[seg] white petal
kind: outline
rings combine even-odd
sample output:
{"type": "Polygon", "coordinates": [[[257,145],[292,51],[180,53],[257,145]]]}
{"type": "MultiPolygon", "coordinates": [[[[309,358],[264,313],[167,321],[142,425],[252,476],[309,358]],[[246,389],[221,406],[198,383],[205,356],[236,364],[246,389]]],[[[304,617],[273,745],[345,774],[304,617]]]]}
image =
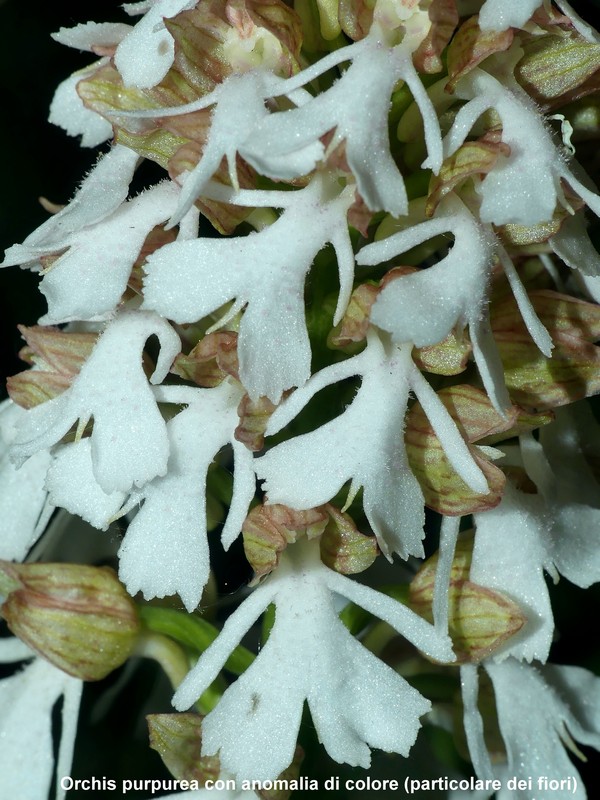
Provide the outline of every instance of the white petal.
{"type": "Polygon", "coordinates": [[[43,324],[54,324],[72,320],[89,319],[113,310],[120,301],[133,267],[147,235],[156,225],[167,220],[179,199],[176,184],[165,182],[155,186],[123,205],[110,216],[70,237],[68,251],[56,261],[41,282],[40,289],[47,299],[49,312],[39,321],[43,324]]]}
{"type": "MultiPolygon", "coordinates": [[[[330,89],[296,109],[264,118],[263,124],[249,137],[242,151],[243,155],[267,176],[283,178],[278,161],[285,155],[293,157],[299,153],[313,156],[313,164],[308,158],[302,168],[313,168],[320,153],[309,151],[326,132],[336,128],[335,142],[345,140],[347,161],[356,179],[359,192],[372,212],[384,209],[396,216],[406,213],[407,202],[403,179],[391,155],[387,125],[390,97],[394,85],[402,78],[408,82],[425,117],[426,138],[432,162],[438,167],[441,162],[441,139],[436,115],[413,67],[408,49],[403,45],[390,49],[373,40],[365,40],[353,51],[354,59],[341,78],[330,89]],[[357,95],[362,98],[361,113],[356,114],[354,99],[357,95]]],[[[284,166],[289,175],[290,163],[284,166]]]]}
{"type": "Polygon", "coordinates": [[[30,410],[21,425],[18,437],[12,448],[12,457],[17,463],[22,462],[37,451],[54,445],[78,419],[86,421],[94,417],[94,428],[91,436],[92,458],[96,480],[105,492],[128,491],[132,485],[141,486],[155,476],[166,472],[168,444],[165,426],[142,367],[142,350],[149,336],[157,335],[161,347],[156,369],[150,381],[157,382],[163,379],[180,347],[179,338],[167,322],[151,312],[124,311],[106,329],[69,390],[57,397],[30,410]]]}
{"type": "Polygon", "coordinates": [[[558,695],[564,702],[568,711],[565,721],[569,732],[577,741],[600,750],[600,678],[587,670],[574,666],[560,666],[549,664],[541,668],[541,672],[546,683],[557,691],[558,695]]]}
{"type": "Polygon", "coordinates": [[[539,539],[546,553],[546,568],[556,567],[560,573],[577,585],[586,588],[600,580],[600,555],[598,545],[600,541],[600,509],[596,508],[598,493],[598,485],[585,458],[584,442],[593,441],[593,432],[596,426],[595,420],[585,415],[586,428],[578,432],[575,426],[577,418],[574,409],[558,410],[557,419],[541,438],[545,448],[530,435],[521,436],[521,452],[525,469],[536,485],[543,498],[539,516],[539,539]],[[547,452],[551,458],[551,464],[547,459],[547,452]]]}
{"type": "Polygon", "coordinates": [[[503,365],[499,353],[490,325],[489,314],[486,310],[481,319],[470,326],[469,331],[473,349],[473,356],[485,389],[495,410],[504,418],[512,405],[505,382],[503,365]]]}
{"type": "Polygon", "coordinates": [[[35,657],[35,653],[23,642],[19,639],[15,637],[4,637],[0,639],[0,663],[5,664],[19,661],[30,660],[35,657]]]}
{"type": "Polygon", "coordinates": [[[555,253],[572,269],[577,269],[584,275],[595,277],[600,276],[600,256],[590,240],[585,224],[585,219],[583,213],[579,212],[565,220],[557,234],[549,239],[549,243],[555,253]]]}
{"type": "Polygon", "coordinates": [[[8,456],[8,447],[15,438],[17,425],[27,412],[8,400],[0,404],[0,519],[2,519],[2,534],[0,538],[0,558],[21,561],[26,557],[28,551],[42,533],[53,509],[47,503],[47,494],[44,484],[47,471],[51,461],[49,453],[45,451],[39,452],[18,470],[10,462],[8,456]]]}
{"type": "Polygon", "coordinates": [[[93,526],[101,530],[107,530],[111,520],[121,507],[126,496],[123,492],[114,491],[107,495],[94,478],[90,438],[83,438],[79,442],[66,444],[58,450],[48,472],[46,484],[50,499],[54,506],[62,507],[72,514],[76,514],[93,526]]]}
{"type": "MultiPolygon", "coordinates": [[[[333,592],[356,586],[353,582],[327,569],[320,561],[318,543],[303,539],[284,553],[277,571],[228,620],[221,635],[226,635],[230,647],[239,641],[240,631],[254,619],[257,607],[264,608],[264,596],[259,606],[257,596],[269,586],[276,605],[275,622],[267,642],[252,665],[225,693],[217,706],[203,721],[203,754],[218,754],[224,772],[249,779],[273,780],[292,760],[305,697],[308,701],[319,737],[334,759],[368,767],[370,760],[369,745],[406,754],[414,741],[421,716],[430,706],[396,674],[357,643],[338,619],[329,590],[329,575],[334,585],[333,592]],[[232,623],[237,632],[231,637],[228,628],[232,623]],[[240,626],[242,611],[246,605],[245,622],[240,626]]],[[[225,656],[218,638],[201,658],[194,672],[203,674],[202,685],[195,684],[196,691],[213,679],[225,656]],[[212,651],[220,651],[217,660],[212,651]]],[[[393,617],[395,621],[409,619],[417,628],[434,629],[402,606],[393,617]]],[[[371,607],[378,593],[366,587],[358,587],[361,598],[366,596],[371,607]]],[[[383,598],[383,605],[400,606],[388,598],[383,598]]]]}
{"type": "Polygon", "coordinates": [[[65,682],[63,694],[63,703],[61,723],[61,736],[58,754],[56,762],[57,788],[56,800],[64,800],[66,792],[60,784],[61,778],[70,774],[72,766],[80,704],[83,688],[83,682],[75,678],[63,675],[65,682]]]}
{"type": "Polygon", "coordinates": [[[460,517],[443,516],[440,531],[440,541],[438,555],[438,562],[435,575],[433,606],[433,614],[436,629],[443,634],[448,634],[448,605],[449,601],[448,594],[450,583],[452,566],[454,558],[456,543],[460,526],[460,517]]]}
{"type": "Polygon", "coordinates": [[[139,0],[138,2],[126,3],[121,6],[127,15],[132,16],[141,15],[147,13],[158,0],[139,0]]]}
{"type": "Polygon", "coordinates": [[[270,581],[259,586],[252,593],[227,620],[216,640],[206,650],[178,688],[172,701],[175,708],[180,711],[190,708],[217,676],[231,653],[240,643],[242,638],[273,599],[276,589],[274,582],[270,581]]]}
{"type": "Polygon", "coordinates": [[[94,147],[113,137],[113,126],[99,114],[86,107],[77,92],[76,87],[79,82],[93,74],[98,68],[108,63],[108,59],[103,59],[82,70],[76,72],[60,83],[56,90],[50,107],[49,122],[62,128],[69,136],[81,136],[81,147],[94,147]]]}
{"type": "Polygon", "coordinates": [[[542,0],[486,0],[479,14],[479,25],[482,30],[502,31],[511,27],[522,28],[538,7],[542,4],[542,0]]]}
{"type": "Polygon", "coordinates": [[[500,259],[503,269],[511,288],[521,315],[529,333],[537,346],[546,357],[550,359],[553,346],[552,340],[546,328],[541,322],[534,309],[530,299],[511,260],[503,247],[500,252],[500,259]]]}
{"type": "MultiPolygon", "coordinates": [[[[170,449],[167,474],[148,483],[139,495],[145,502],[129,527],[119,553],[120,564],[119,575],[131,594],[142,591],[146,599],[178,594],[190,613],[198,606],[209,574],[209,557],[206,522],[206,478],[208,469],[218,451],[228,442],[238,421],[236,409],[242,393],[238,388],[223,383],[215,389],[197,390],[197,396],[189,407],[175,416],[167,425],[170,449]]],[[[245,517],[251,496],[243,512],[245,517]]]]}
{"type": "Polygon", "coordinates": [[[254,458],[252,452],[243,444],[233,438],[232,443],[234,458],[234,482],[232,496],[226,521],[223,527],[221,538],[223,547],[227,550],[241,532],[243,523],[248,513],[248,509],[256,491],[256,479],[254,469],[254,458]]]}
{"type": "MultiPolygon", "coordinates": [[[[460,108],[453,122],[452,127],[444,139],[443,143],[445,156],[451,155],[463,144],[470,132],[474,124],[479,118],[484,113],[493,105],[493,98],[487,98],[483,95],[479,95],[474,97],[467,103],[460,108]]],[[[467,96],[472,97],[471,92],[467,96]]]]}
{"type": "Polygon", "coordinates": [[[174,54],[174,40],[164,25],[163,19],[172,17],[183,11],[194,7],[197,0],[158,0],[119,45],[115,55],[115,64],[123,79],[125,86],[135,86],[139,88],[150,88],[160,82],[172,65],[174,54]]]}
{"type": "MultiPolygon", "coordinates": [[[[313,378],[307,388],[292,395],[283,413],[285,419],[289,418],[289,407],[297,411],[312,396],[315,390],[345,376],[362,372],[363,380],[354,400],[341,415],[312,432],[282,443],[257,460],[256,467],[258,477],[265,480],[264,488],[271,503],[282,503],[298,509],[306,509],[329,501],[350,478],[355,485],[364,487],[364,509],[384,553],[398,552],[401,556],[422,555],[423,521],[423,497],[418,483],[409,467],[402,435],[409,386],[407,378],[412,369],[410,348],[394,348],[388,357],[375,333],[369,340],[369,347],[361,356],[325,370],[313,378]],[[377,415],[373,415],[373,407],[378,409],[377,415]]],[[[281,426],[281,415],[275,423],[274,430],[281,426]]]]}
{"type": "Polygon", "coordinates": [[[554,628],[548,591],[543,574],[543,566],[550,561],[540,537],[540,526],[544,524],[540,497],[519,494],[508,484],[502,502],[498,507],[476,515],[476,536],[470,575],[470,581],[500,592],[517,602],[527,617],[527,624],[495,654],[495,659],[503,659],[510,655],[529,661],[533,659],[545,660],[548,655],[554,628]]]}
{"type": "Polygon", "coordinates": [[[122,39],[132,31],[132,26],[122,23],[98,23],[90,21],[85,23],[81,23],[71,28],[61,27],[58,32],[51,34],[52,39],[64,45],[84,51],[92,52],[94,46],[101,45],[106,46],[119,43],[122,39]]]}
{"type": "Polygon", "coordinates": [[[331,757],[338,762],[366,768],[370,766],[370,747],[407,756],[416,739],[420,726],[419,718],[430,710],[430,703],[392,669],[369,651],[348,633],[331,608],[326,610],[321,605],[319,617],[314,618],[317,648],[313,656],[312,679],[308,691],[308,705],[320,740],[331,757]]]}
{"type": "Polygon", "coordinates": [[[493,775],[493,770],[485,744],[483,722],[478,705],[478,695],[479,685],[477,664],[464,664],[460,668],[462,700],[464,708],[463,722],[470,755],[473,766],[478,777],[484,779],[490,779],[493,775]]]}
{"type": "MultiPolygon", "coordinates": [[[[9,678],[0,681],[0,735],[3,745],[0,749],[0,789],[4,797],[25,800],[39,800],[48,796],[54,764],[52,733],[52,710],[61,695],[65,695],[59,763],[64,772],[58,774],[58,780],[70,771],[76,720],[82,686],[82,682],[65,674],[41,659],[37,658],[28,667],[9,678]]],[[[57,785],[57,797],[61,800],[65,794],[57,785]]]]}
{"type": "Polygon", "coordinates": [[[458,474],[473,491],[482,494],[488,493],[489,489],[485,475],[475,461],[466,443],[455,422],[442,402],[418,369],[413,366],[410,383],[449,461],[458,474]]]}
{"type": "Polygon", "coordinates": [[[55,251],[67,246],[71,234],[103,219],[117,209],[126,198],[129,190],[129,184],[138,161],[138,155],[133,151],[121,145],[116,145],[105,155],[100,158],[95,166],[84,180],[72,201],[63,209],[54,215],[27,237],[23,244],[14,246],[7,251],[4,266],[24,263],[39,257],[33,248],[39,248],[49,252],[55,251]]]}
{"type": "MultiPolygon", "coordinates": [[[[584,800],[586,794],[580,778],[566,753],[560,737],[564,721],[570,721],[571,714],[562,697],[546,683],[538,670],[511,659],[501,664],[486,663],[486,669],[492,680],[495,691],[499,725],[507,750],[509,773],[520,778],[532,778],[535,786],[539,777],[550,776],[556,780],[570,778],[573,787],[573,775],[577,777],[578,791],[569,790],[569,796],[584,800]],[[519,714],[515,713],[515,704],[518,704],[519,714]]],[[[542,786],[536,793],[538,800],[549,800],[555,796],[556,792],[542,786]]],[[[517,791],[514,796],[520,800],[525,800],[531,796],[529,791],[517,791]]]]}
{"type": "MultiPolygon", "coordinates": [[[[310,347],[305,321],[304,282],[314,258],[334,234],[339,238],[341,225],[346,226],[346,210],[352,198],[340,195],[332,200],[321,199],[325,189],[318,175],[306,189],[294,194],[289,206],[274,224],[255,234],[229,239],[176,242],[162,248],[148,259],[143,304],[180,323],[198,321],[232,299],[247,306],[240,324],[238,346],[241,380],[252,400],[264,395],[276,404],[286,389],[303,385],[310,375],[310,347]]],[[[346,263],[341,288],[345,292],[348,281],[346,263]]]]}
{"type": "Polygon", "coordinates": [[[456,237],[449,253],[434,266],[392,281],[379,294],[371,313],[371,322],[392,333],[395,342],[412,342],[419,347],[435,344],[443,340],[456,325],[464,326],[480,318],[495,248],[494,239],[471,215],[459,200],[445,205],[440,217],[413,227],[363,248],[357,256],[357,264],[373,264],[392,258],[425,241],[441,234],[450,233],[456,237]]]}
{"type": "Polygon", "coordinates": [[[570,503],[558,508],[554,518],[554,524],[548,534],[548,547],[553,561],[560,573],[573,583],[583,588],[587,588],[600,580],[600,509],[574,503],[570,503]]]}
{"type": "Polygon", "coordinates": [[[446,153],[452,153],[461,145],[470,128],[481,114],[490,107],[494,107],[502,120],[502,139],[511,149],[510,155],[500,157],[491,172],[486,175],[478,190],[482,198],[480,213],[481,221],[502,225],[509,223],[531,225],[549,221],[562,194],[560,187],[560,177],[565,174],[566,167],[537,108],[524,92],[507,88],[491,75],[479,69],[475,69],[459,83],[459,97],[470,100],[458,113],[452,128],[445,141],[446,153]]]}
{"type": "Polygon", "coordinates": [[[572,169],[568,169],[563,165],[559,165],[563,168],[560,171],[561,177],[564,177],[573,189],[594,213],[596,216],[600,216],[600,198],[595,187],[587,175],[583,174],[583,181],[576,178],[573,172],[576,170],[578,174],[584,171],[575,162],[571,165],[572,169]]]}
{"type": "Polygon", "coordinates": [[[323,579],[331,591],[336,592],[390,625],[422,651],[432,658],[441,662],[453,662],[455,658],[449,637],[436,631],[434,627],[401,603],[369,587],[347,577],[323,567],[324,575],[323,579]]]}
{"type": "Polygon", "coordinates": [[[248,135],[268,113],[265,104],[265,82],[262,71],[254,71],[240,75],[233,74],[220,84],[218,94],[214,92],[217,104],[212,116],[209,135],[199,162],[187,177],[184,183],[179,204],[171,220],[171,225],[177,224],[199,195],[203,194],[204,187],[219,167],[223,158],[227,158],[230,169],[233,173],[233,185],[237,187],[237,176],[235,172],[236,155],[248,135]]]}
{"type": "Polygon", "coordinates": [[[228,688],[216,708],[204,719],[202,727],[202,753],[208,755],[218,753],[222,768],[240,779],[261,780],[274,780],[292,761],[306,693],[306,685],[311,676],[307,650],[308,644],[298,632],[298,621],[307,610],[316,611],[303,597],[296,599],[295,607],[299,615],[295,619],[296,634],[292,636],[290,627],[284,628],[282,622],[290,624],[289,613],[283,621],[278,610],[274,628],[255,662],[228,688]]]}

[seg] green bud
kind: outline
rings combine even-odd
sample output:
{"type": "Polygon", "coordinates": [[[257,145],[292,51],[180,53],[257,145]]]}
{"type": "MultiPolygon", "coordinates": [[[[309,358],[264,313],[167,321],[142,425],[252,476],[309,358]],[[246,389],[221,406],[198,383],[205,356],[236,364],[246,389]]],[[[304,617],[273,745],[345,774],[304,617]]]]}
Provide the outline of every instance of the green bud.
{"type": "Polygon", "coordinates": [[[124,663],[134,650],[141,628],[135,604],[111,568],[69,564],[18,564],[0,560],[0,590],[6,597],[0,611],[12,633],[61,670],[84,680],[99,680],[124,663]]]}
{"type": "MultiPolygon", "coordinates": [[[[488,657],[523,627],[527,619],[518,605],[500,593],[469,581],[473,540],[472,533],[460,537],[451,571],[448,599],[449,611],[449,631],[457,658],[456,663],[477,663],[488,657]]],[[[424,563],[410,585],[410,605],[414,611],[429,621],[433,622],[432,606],[438,558],[437,553],[424,563]]]]}
{"type": "Polygon", "coordinates": [[[327,524],[329,516],[326,510],[322,507],[298,511],[279,504],[268,505],[264,504],[255,507],[248,515],[242,526],[244,552],[255,573],[254,583],[268,574],[278,565],[281,554],[289,544],[295,543],[300,536],[305,535],[310,539],[321,535],[327,524]]]}
{"type": "Polygon", "coordinates": [[[325,508],[330,516],[320,540],[320,549],[322,561],[331,569],[346,575],[360,573],[372,565],[379,553],[377,543],[374,537],[365,535],[360,532],[349,515],[340,511],[330,504],[326,504],[325,508]]]}
{"type": "Polygon", "coordinates": [[[554,105],[564,97],[567,101],[572,98],[572,93],[576,90],[600,68],[600,45],[589,42],[579,36],[562,35],[535,37],[523,45],[524,53],[515,70],[515,76],[528,93],[537,101],[543,104],[554,105]]]}
{"type": "Polygon", "coordinates": [[[196,780],[202,785],[209,779],[215,780],[219,777],[220,765],[218,756],[209,756],[201,757],[201,732],[202,716],[194,713],[167,713],[147,715],[148,724],[150,747],[158,753],[169,771],[176,779],[189,781],[196,780]]]}
{"type": "Polygon", "coordinates": [[[249,450],[255,452],[260,451],[264,445],[264,436],[269,419],[276,407],[267,397],[261,397],[256,400],[251,400],[248,394],[245,394],[239,404],[237,411],[241,421],[235,431],[235,439],[245,444],[249,450]]]}

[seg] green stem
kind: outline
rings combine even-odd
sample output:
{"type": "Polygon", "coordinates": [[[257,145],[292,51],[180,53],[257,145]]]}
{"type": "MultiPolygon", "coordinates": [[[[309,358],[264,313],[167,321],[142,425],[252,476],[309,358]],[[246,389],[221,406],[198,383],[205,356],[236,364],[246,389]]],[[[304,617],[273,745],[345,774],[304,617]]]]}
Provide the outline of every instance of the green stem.
{"type": "Polygon", "coordinates": [[[162,667],[172,685],[173,689],[177,689],[189,671],[189,660],[184,650],[167,636],[147,632],[141,634],[138,640],[134,654],[135,655],[154,660],[162,667]]]}
{"type": "MultiPolygon", "coordinates": [[[[141,619],[150,631],[167,636],[199,654],[204,652],[219,635],[219,631],[216,627],[202,619],[177,610],[151,606],[140,606],[139,611],[141,619]]],[[[225,664],[225,668],[234,674],[240,675],[249,667],[256,656],[240,644],[231,654],[225,664]]]]}

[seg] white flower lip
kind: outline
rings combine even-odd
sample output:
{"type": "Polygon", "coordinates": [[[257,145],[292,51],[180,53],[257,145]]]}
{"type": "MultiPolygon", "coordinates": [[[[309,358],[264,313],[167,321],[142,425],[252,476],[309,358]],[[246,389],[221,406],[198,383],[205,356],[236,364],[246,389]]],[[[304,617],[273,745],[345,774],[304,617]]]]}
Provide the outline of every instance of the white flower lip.
{"type": "Polygon", "coordinates": [[[84,426],[93,416],[94,428],[91,438],[95,478],[104,492],[127,491],[134,485],[142,485],[156,475],[167,472],[168,444],[165,426],[142,368],[141,353],[147,338],[155,334],[162,345],[156,369],[151,379],[155,384],[163,379],[180,348],[179,337],[166,321],[151,312],[124,311],[110,324],[98,341],[92,354],[69,389],[54,399],[32,409],[23,420],[11,449],[11,456],[15,463],[21,464],[32,455],[57,443],[78,419],[84,426]]]}
{"type": "Polygon", "coordinates": [[[179,710],[189,707],[216,676],[231,651],[264,608],[273,601],[277,608],[274,629],[256,661],[225,693],[218,706],[204,719],[202,753],[208,755],[219,753],[222,768],[233,775],[256,780],[273,780],[292,760],[304,699],[308,704],[321,741],[334,760],[368,768],[370,761],[369,747],[407,754],[419,729],[419,719],[431,706],[389,667],[372,655],[348,633],[332,607],[331,592],[339,593],[380,617],[424,650],[443,661],[454,659],[447,638],[436,633],[433,627],[399,603],[328,569],[320,562],[318,543],[304,540],[283,553],[279,569],[258,588],[227,621],[220,636],[204,654],[177,691],[173,702],[179,710]]]}

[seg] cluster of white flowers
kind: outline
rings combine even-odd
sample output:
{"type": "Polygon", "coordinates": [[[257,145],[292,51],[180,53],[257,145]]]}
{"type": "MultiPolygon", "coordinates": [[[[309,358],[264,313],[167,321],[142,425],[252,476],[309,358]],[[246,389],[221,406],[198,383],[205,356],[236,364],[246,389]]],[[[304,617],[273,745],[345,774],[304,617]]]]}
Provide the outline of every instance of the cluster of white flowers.
{"type": "MultiPolygon", "coordinates": [[[[3,266],[22,265],[38,272],[49,309],[39,323],[98,336],[89,356],[57,395],[25,411],[8,400],[1,412],[0,511],[7,524],[0,540],[0,558],[22,561],[46,528],[54,508],[63,508],[103,531],[120,515],[131,519],[119,552],[119,576],[132,596],[141,591],[146,600],[177,594],[190,614],[197,608],[210,575],[206,489],[210,465],[227,444],[233,451],[233,492],[221,538],[225,550],[237,539],[260,482],[268,502],[303,512],[330,502],[350,483],[348,506],[361,488],[363,512],[384,556],[423,557],[425,495],[404,443],[405,418],[412,392],[448,464],[472,494],[486,496],[492,487],[481,460],[495,459],[526,474],[536,490],[526,493],[508,481],[499,505],[473,515],[476,532],[469,580],[516,602],[528,622],[481,664],[493,684],[507,763],[492,766],[483,737],[484,726],[477,702],[478,665],[461,665],[467,740],[477,776],[567,776],[576,773],[561,744],[571,737],[600,749],[600,680],[580,668],[545,666],[555,628],[543,570],[585,587],[600,579],[600,513],[597,484],[585,460],[581,415],[564,408],[538,438],[515,429],[519,444],[477,449],[415,362],[414,351],[468,335],[479,378],[499,419],[508,420],[513,408],[488,307],[491,278],[502,271],[528,335],[546,358],[554,347],[548,320],[535,308],[500,232],[503,227],[549,225],[557,213],[571,219],[547,238],[548,247],[594,286],[600,263],[583,257],[591,248],[581,217],[583,204],[600,216],[600,199],[512,74],[519,46],[475,64],[455,84],[456,114],[442,124],[438,89],[427,91],[413,61],[433,39],[434,9],[458,16],[461,4],[405,0],[377,0],[367,34],[302,68],[282,69],[283,42],[251,16],[255,3],[225,3],[232,36],[220,42],[229,60],[224,75],[195,98],[105,110],[104,116],[82,103],[77,86],[107,67],[117,70],[124,89],[140,96],[162,83],[176,61],[177,49],[167,21],[203,5],[195,0],[149,0],[124,7],[141,20],[132,25],[87,23],[55,34],[59,42],[103,57],[60,85],[50,119],[94,147],[123,127],[141,136],[157,124],[181,124],[204,113],[206,136],[198,162],[131,198],[128,191],[141,156],[120,137],[98,161],[69,204],[6,254],[3,266]],[[437,240],[452,237],[451,249],[432,245],[438,261],[383,282],[370,309],[365,349],[311,373],[311,350],[304,284],[319,253],[332,244],[340,283],[331,324],[342,323],[361,273],[437,240]],[[491,169],[474,169],[471,190],[445,192],[427,219],[416,208],[391,149],[388,130],[390,105],[398,86],[410,92],[422,153],[420,168],[437,177],[491,109],[503,147],[491,169]],[[188,330],[209,334],[226,326],[237,333],[237,367],[213,387],[175,384],[169,371],[180,352],[189,352],[188,330]],[[269,444],[327,387],[341,387],[351,377],[361,384],[343,412],[311,431],[269,444]],[[218,238],[198,235],[201,203],[226,204],[247,215],[254,232],[218,238]],[[276,406],[265,427],[267,451],[257,456],[236,436],[243,398],[276,406]],[[357,205],[394,219],[392,234],[355,248],[348,222],[357,205]],[[127,294],[129,280],[150,234],[158,229],[167,237],[144,259],[143,289],[127,294]],[[260,188],[248,188],[242,179],[242,161],[260,176],[260,188]],[[143,356],[150,339],[156,361],[150,370],[143,356]]],[[[187,710],[216,678],[228,657],[271,602],[277,607],[274,626],[259,656],[203,720],[202,755],[219,755],[222,773],[240,779],[274,780],[292,762],[305,699],[320,741],[334,761],[367,768],[372,747],[407,756],[431,703],[347,631],[337,614],[339,596],[390,625],[436,663],[455,661],[448,632],[448,586],[460,520],[446,517],[443,524],[432,624],[398,602],[323,565],[317,538],[304,537],[282,553],[277,568],[240,605],[175,693],[174,707],[187,710]]],[[[0,786],[8,795],[43,800],[52,777],[51,707],[61,693],[65,698],[58,775],[68,774],[81,686],[14,640],[1,640],[0,661],[35,660],[0,685],[0,714],[11,700],[14,708],[0,720],[0,786]],[[27,736],[36,740],[38,771],[22,768],[27,736]],[[31,775],[31,788],[14,790],[15,770],[31,775]]],[[[551,7],[537,0],[472,2],[486,36],[535,25],[529,18],[551,7]]],[[[597,46],[597,34],[563,2],[555,3],[581,41],[597,46]]],[[[318,3],[324,25],[335,3],[318,3]]],[[[520,790],[500,797],[530,798],[520,790]]]]}

